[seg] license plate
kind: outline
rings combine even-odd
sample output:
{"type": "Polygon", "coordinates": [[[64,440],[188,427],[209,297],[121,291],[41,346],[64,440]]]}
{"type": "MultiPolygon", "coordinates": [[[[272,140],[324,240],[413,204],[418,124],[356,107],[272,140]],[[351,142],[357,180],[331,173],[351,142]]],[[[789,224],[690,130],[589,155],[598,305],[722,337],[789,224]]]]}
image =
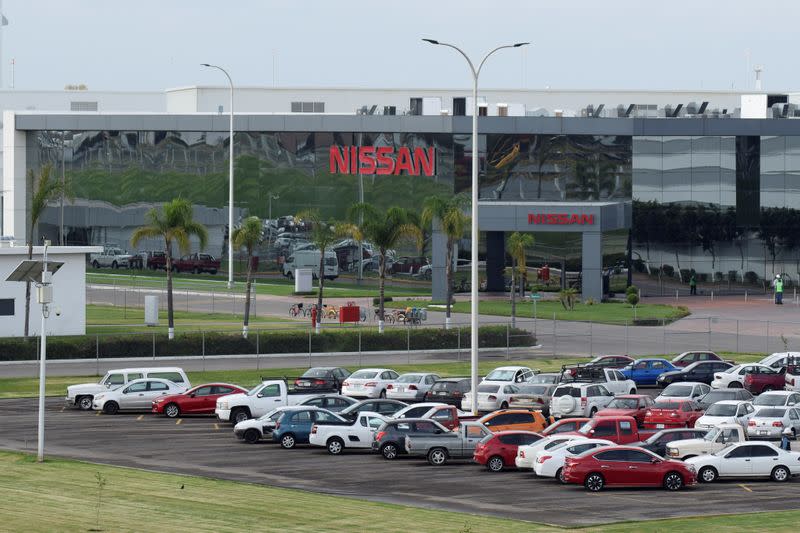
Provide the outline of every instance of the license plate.
{"type": "Polygon", "coordinates": [[[664,429],[665,425],[663,424],[656,424],[656,429],[664,429]]]}
{"type": "Polygon", "coordinates": [[[446,391],[443,391],[435,393],[441,396],[446,396],[447,394],[447,392],[446,391]]]}
{"type": "Polygon", "coordinates": [[[396,387],[397,392],[401,392],[401,393],[405,391],[404,387],[403,387],[397,386],[399,387],[396,387]]]}
{"type": "Polygon", "coordinates": [[[764,430],[759,430],[758,433],[758,435],[767,435],[768,433],[768,431],[764,430]]]}
{"type": "Polygon", "coordinates": [[[310,386],[310,383],[306,381],[302,381],[297,383],[297,385],[300,387],[306,387],[310,386]]]}

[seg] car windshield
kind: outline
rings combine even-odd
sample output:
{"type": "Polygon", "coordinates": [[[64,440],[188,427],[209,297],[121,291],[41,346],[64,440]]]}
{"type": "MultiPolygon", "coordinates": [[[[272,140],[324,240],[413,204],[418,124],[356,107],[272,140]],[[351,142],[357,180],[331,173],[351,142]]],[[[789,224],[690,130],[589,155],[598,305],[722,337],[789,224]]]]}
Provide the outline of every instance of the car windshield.
{"type": "Polygon", "coordinates": [[[786,409],[772,408],[765,408],[767,409],[762,409],[757,412],[756,418],[784,418],[786,411],[786,409]]]}
{"type": "Polygon", "coordinates": [[[373,379],[378,375],[378,371],[371,371],[361,370],[357,371],[350,376],[350,379],[373,379]]]}
{"type": "Polygon", "coordinates": [[[717,403],[710,406],[706,412],[706,415],[713,416],[721,416],[728,417],[735,416],[737,409],[737,405],[733,404],[723,404],[717,403]]]}
{"type": "Polygon", "coordinates": [[[261,389],[263,385],[264,384],[259,384],[247,392],[248,397],[249,396],[253,396],[258,393],[261,389]]]}
{"type": "Polygon", "coordinates": [[[677,410],[681,404],[678,402],[668,402],[660,401],[653,404],[652,408],[656,409],[677,410]]]}
{"type": "Polygon", "coordinates": [[[538,383],[545,384],[553,384],[557,382],[558,376],[553,374],[538,374],[530,377],[529,383],[540,384],[538,383]]]}
{"type": "Polygon", "coordinates": [[[520,393],[525,394],[546,394],[549,387],[546,385],[540,385],[523,385],[519,387],[520,393]]]}
{"type": "Polygon", "coordinates": [[[590,430],[593,429],[593,425],[591,421],[585,423],[579,428],[578,432],[582,433],[583,434],[589,434],[590,430]]]}
{"type": "Polygon", "coordinates": [[[558,387],[555,391],[553,395],[555,397],[566,396],[581,397],[581,392],[579,388],[568,386],[561,386],[563,387],[558,387]]]}
{"type": "Polygon", "coordinates": [[[257,419],[260,421],[265,421],[269,420],[276,421],[284,409],[280,408],[271,410],[257,419]]]}
{"type": "Polygon", "coordinates": [[[720,401],[734,398],[736,391],[712,391],[705,395],[702,399],[703,402],[707,404],[712,404],[720,401]]]}
{"type": "Polygon", "coordinates": [[[638,405],[638,400],[634,398],[615,398],[608,404],[607,408],[620,409],[636,409],[638,405]]]}
{"type": "Polygon", "coordinates": [[[478,389],[476,390],[480,393],[497,393],[500,387],[499,385],[479,385],[478,389]]]}
{"type": "Polygon", "coordinates": [[[603,360],[605,358],[601,357],[596,357],[592,359],[591,359],[588,364],[592,364],[597,363],[603,360]]]}
{"type": "Polygon", "coordinates": [[[745,365],[736,365],[734,366],[729,368],[723,371],[723,373],[727,373],[732,374],[737,372],[745,365]]]}
{"type": "Polygon", "coordinates": [[[718,428],[713,428],[702,438],[705,440],[711,442],[715,441],[716,439],[719,435],[722,429],[718,428]]]}
{"type": "Polygon", "coordinates": [[[661,394],[662,397],[688,397],[692,392],[693,387],[685,385],[669,385],[661,394]]]}
{"type": "Polygon", "coordinates": [[[307,377],[322,378],[327,377],[331,370],[322,368],[312,368],[303,373],[301,377],[307,377]]]}
{"type": "Polygon", "coordinates": [[[754,405],[759,406],[780,406],[785,404],[786,400],[786,396],[782,395],[771,394],[761,394],[753,401],[754,405]]]}
{"type": "Polygon", "coordinates": [[[406,374],[400,376],[395,382],[402,383],[416,383],[420,382],[423,376],[418,374],[406,374]]]}
{"type": "Polygon", "coordinates": [[[484,379],[492,381],[509,381],[513,380],[517,370],[509,369],[495,369],[487,375],[484,379]]]}
{"type": "Polygon", "coordinates": [[[432,391],[444,391],[451,390],[457,387],[458,383],[449,381],[441,381],[435,383],[431,388],[432,391]]]}

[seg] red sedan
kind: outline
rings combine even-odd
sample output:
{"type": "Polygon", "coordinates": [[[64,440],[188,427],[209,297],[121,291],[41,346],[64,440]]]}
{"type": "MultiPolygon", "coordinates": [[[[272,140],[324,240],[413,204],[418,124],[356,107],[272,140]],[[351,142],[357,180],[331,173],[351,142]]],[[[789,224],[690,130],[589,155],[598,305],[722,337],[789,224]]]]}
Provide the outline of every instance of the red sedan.
{"type": "Polygon", "coordinates": [[[565,418],[557,421],[547,427],[541,431],[541,436],[550,436],[563,433],[576,432],[587,422],[591,420],[590,418],[584,418],[565,418]]]}
{"type": "Polygon", "coordinates": [[[493,434],[486,437],[477,444],[474,453],[473,460],[479,464],[484,465],[492,472],[500,472],[506,467],[515,467],[515,459],[520,445],[528,445],[543,438],[540,434],[526,431],[502,431],[493,434]]]}
{"type": "Polygon", "coordinates": [[[630,416],[636,419],[637,424],[640,428],[644,422],[647,410],[652,407],[654,403],[651,397],[647,395],[621,395],[614,398],[607,406],[596,413],[595,417],[612,416],[630,416]]]}
{"type": "Polygon", "coordinates": [[[248,391],[239,386],[223,383],[211,383],[197,386],[179,394],[163,396],[156,399],[152,404],[152,412],[158,414],[164,414],[168,417],[174,418],[184,414],[214,414],[217,399],[222,396],[239,393],[244,393],[248,391]]]}
{"type": "Polygon", "coordinates": [[[563,473],[566,483],[583,484],[588,491],[597,492],[608,486],[660,486],[671,491],[677,491],[683,487],[697,483],[696,471],[694,467],[680,461],[664,459],[644,449],[625,446],[616,446],[600,448],[576,457],[566,457],[563,473]]]}
{"type": "Polygon", "coordinates": [[[704,413],[701,407],[693,401],[684,400],[683,401],[656,402],[645,414],[644,423],[644,428],[649,429],[657,429],[693,427],[695,423],[704,413]]]}

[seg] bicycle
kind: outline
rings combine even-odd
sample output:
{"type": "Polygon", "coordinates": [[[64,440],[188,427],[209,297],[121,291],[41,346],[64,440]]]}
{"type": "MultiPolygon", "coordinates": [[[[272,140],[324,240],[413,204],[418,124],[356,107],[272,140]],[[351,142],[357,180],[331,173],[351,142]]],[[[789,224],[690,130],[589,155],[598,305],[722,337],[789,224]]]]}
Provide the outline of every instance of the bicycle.
{"type": "Polygon", "coordinates": [[[301,313],[305,318],[306,314],[306,310],[303,307],[303,303],[295,303],[290,307],[289,312],[290,316],[294,317],[298,317],[301,313]]]}

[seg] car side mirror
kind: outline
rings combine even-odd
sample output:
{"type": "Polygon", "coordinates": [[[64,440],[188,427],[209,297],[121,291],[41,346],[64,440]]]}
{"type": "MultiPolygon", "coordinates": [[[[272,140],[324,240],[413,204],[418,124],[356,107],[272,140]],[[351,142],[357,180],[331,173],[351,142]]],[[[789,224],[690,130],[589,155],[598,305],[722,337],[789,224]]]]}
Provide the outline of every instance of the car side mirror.
{"type": "Polygon", "coordinates": [[[195,393],[191,393],[190,396],[190,398],[195,398],[196,396],[196,394],[195,393]]]}
{"type": "Polygon", "coordinates": [[[437,434],[441,434],[444,432],[440,429],[436,429],[434,433],[437,434]]]}
{"type": "Polygon", "coordinates": [[[651,458],[651,461],[649,461],[653,464],[657,464],[662,462],[662,460],[657,458],[651,458]]]}
{"type": "Polygon", "coordinates": [[[263,394],[262,393],[258,393],[257,396],[257,398],[263,398],[263,394]]]}
{"type": "Polygon", "coordinates": [[[595,430],[593,429],[592,428],[589,432],[590,435],[594,435],[595,434],[595,430]]]}

